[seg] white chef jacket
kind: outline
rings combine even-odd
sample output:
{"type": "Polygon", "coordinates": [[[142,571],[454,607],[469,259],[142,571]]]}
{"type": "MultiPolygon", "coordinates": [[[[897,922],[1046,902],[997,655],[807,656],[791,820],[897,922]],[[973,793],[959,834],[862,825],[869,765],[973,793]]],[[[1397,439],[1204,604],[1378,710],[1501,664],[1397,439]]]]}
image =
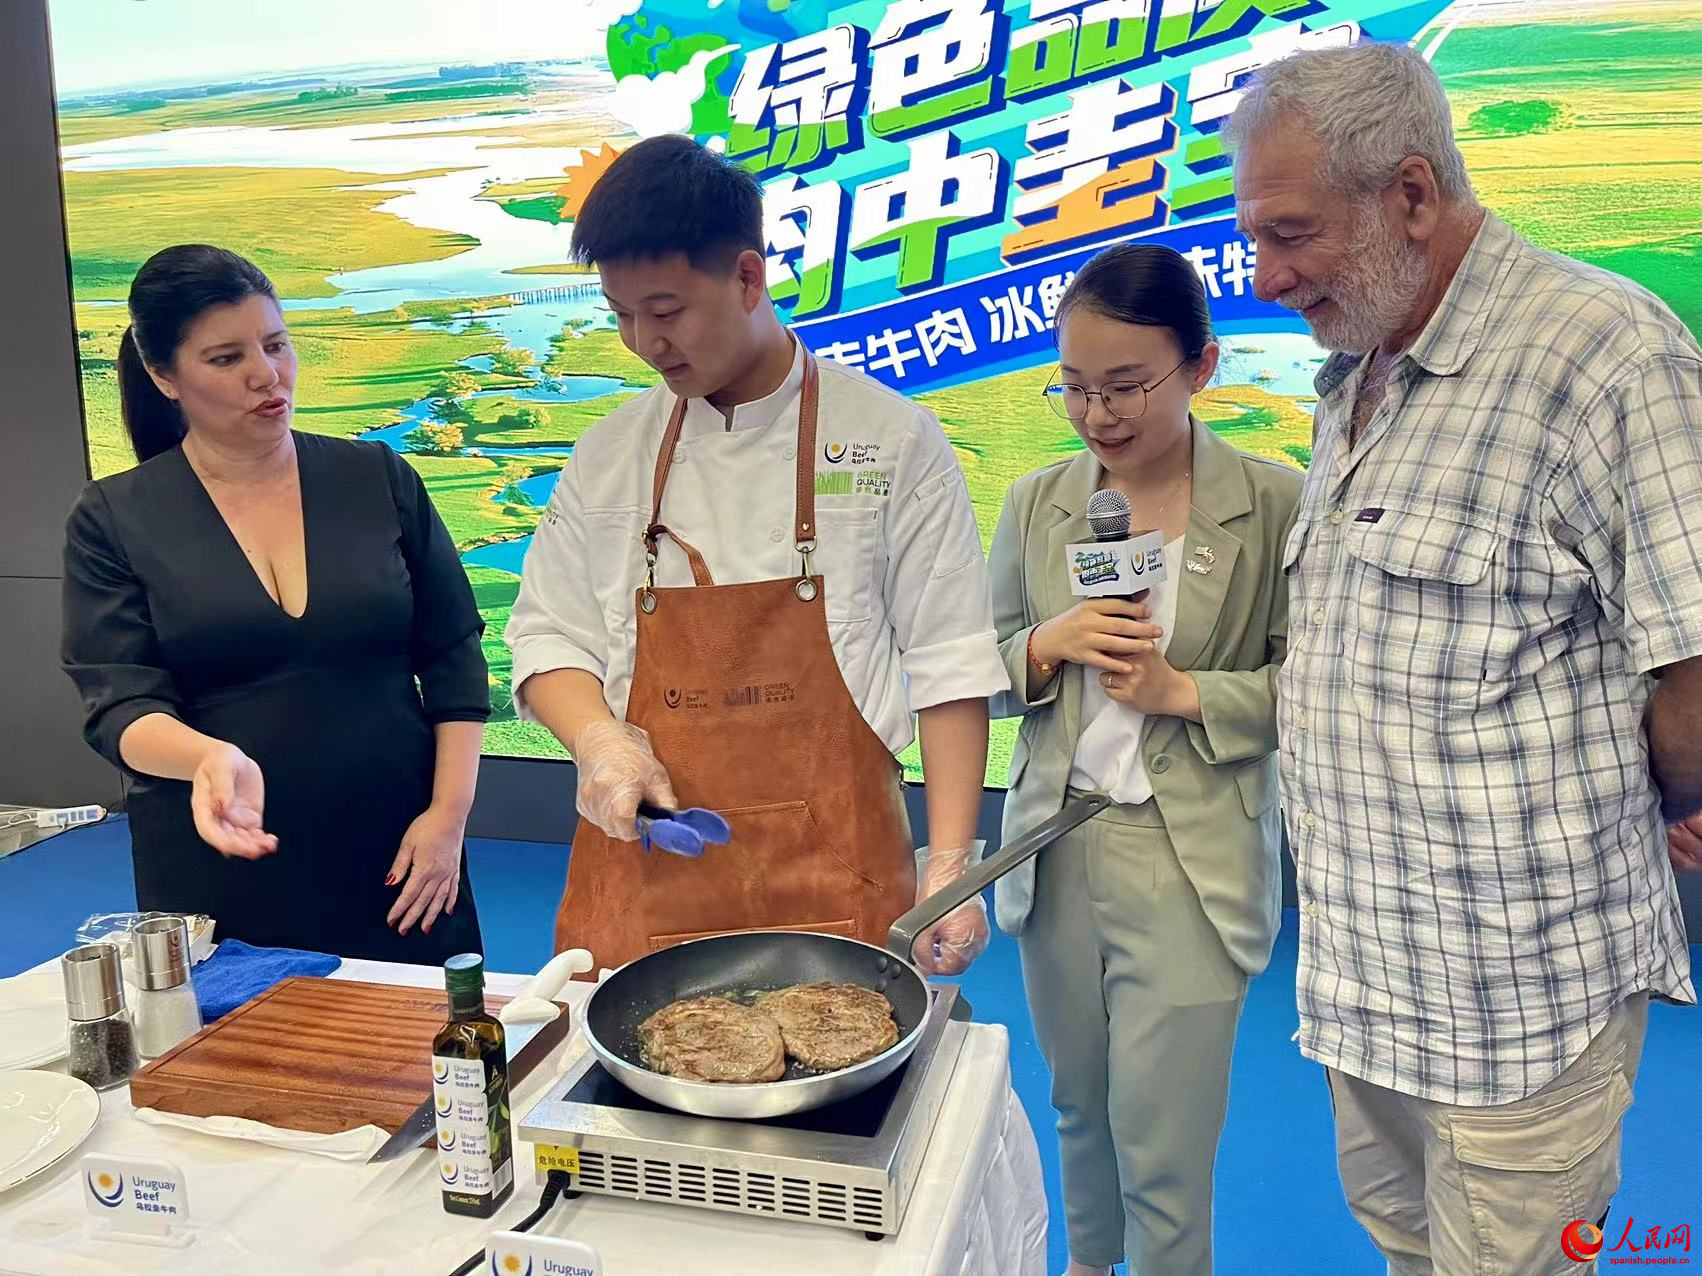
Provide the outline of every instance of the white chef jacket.
{"type": "MultiPolygon", "coordinates": [[[[1076,669],[1081,682],[1081,727],[1069,782],[1071,786],[1082,792],[1104,792],[1122,805],[1138,805],[1154,795],[1142,750],[1149,723],[1148,715],[1128,705],[1111,700],[1100,681],[1103,671],[1083,664],[1076,669]]],[[[1160,654],[1167,651],[1175,624],[1179,580],[1170,576],[1149,593],[1152,622],[1164,630],[1155,645],[1160,654]]],[[[1184,539],[1180,536],[1164,546],[1165,564],[1180,564],[1184,539]]]]}
{"type": "MultiPolygon", "coordinates": [[[[914,739],[913,713],[937,704],[994,695],[1010,686],[996,642],[985,556],[960,466],[935,416],[869,377],[831,361],[821,360],[815,449],[817,545],[810,568],[823,576],[829,636],[842,676],[866,721],[895,754],[914,739]]],[[[610,713],[624,719],[635,658],[635,598],[646,573],[642,535],[650,517],[655,459],[676,397],[660,385],[623,404],[582,436],[552,495],[525,559],[522,583],[505,636],[512,653],[516,711],[530,721],[524,697],[526,679],[551,670],[582,669],[601,679],[610,713]]],[[[796,577],[802,568],[795,537],[797,423],[803,368],[800,344],[790,374],[773,395],[735,408],[731,423],[704,399],[689,401],[659,520],[701,552],[717,585],[796,577]]],[[[656,577],[659,588],[693,584],[687,557],[671,537],[661,537],[656,577]]]]}

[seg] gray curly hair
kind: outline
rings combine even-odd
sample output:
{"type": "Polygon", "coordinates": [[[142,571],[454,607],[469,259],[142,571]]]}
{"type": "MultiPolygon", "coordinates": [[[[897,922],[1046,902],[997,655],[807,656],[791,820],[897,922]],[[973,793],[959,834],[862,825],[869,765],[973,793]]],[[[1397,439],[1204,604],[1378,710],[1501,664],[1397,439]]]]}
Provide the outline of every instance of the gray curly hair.
{"type": "Polygon", "coordinates": [[[1454,140],[1451,109],[1438,76],[1418,51],[1408,46],[1370,41],[1349,47],[1302,51],[1260,70],[1223,130],[1228,147],[1234,152],[1281,117],[1293,117],[1311,128],[1324,150],[1322,180],[1356,199],[1386,189],[1407,157],[1420,156],[1429,162],[1444,201],[1476,204],[1463,158],[1454,140]]]}

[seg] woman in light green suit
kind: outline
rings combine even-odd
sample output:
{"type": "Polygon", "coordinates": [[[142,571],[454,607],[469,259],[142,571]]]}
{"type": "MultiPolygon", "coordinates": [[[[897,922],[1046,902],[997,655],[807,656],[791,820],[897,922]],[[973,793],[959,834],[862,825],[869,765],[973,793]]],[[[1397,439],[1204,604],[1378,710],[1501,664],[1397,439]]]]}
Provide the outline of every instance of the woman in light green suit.
{"type": "Polygon", "coordinates": [[[1280,560],[1301,487],[1296,469],[1239,452],[1193,418],[1190,401],[1212,378],[1218,359],[1203,287],[1184,257],[1156,245],[1122,245],[1099,254],[1075,277],[1057,313],[1061,366],[1045,397],[1085,441],[1084,452],[1020,478],[1008,495],[991,548],[995,617],[1012,686],[994,712],[1022,718],[1004,817],[1007,835],[1032,827],[1057,811],[1070,793],[1108,792],[1117,802],[998,883],[997,921],[1018,938],[1036,1033],[1053,1074],[1073,1275],[1106,1270],[1125,1257],[1140,1276],[1200,1276],[1211,1271],[1212,1166],[1223,1122],[1234,1034],[1248,979],[1264,969],[1280,922],[1275,677],[1287,645],[1286,587],[1280,560]],[[1111,486],[1128,496],[1136,529],[1164,532],[1168,578],[1140,604],[1072,597],[1064,546],[1093,539],[1084,513],[1093,492],[1111,486]]]}

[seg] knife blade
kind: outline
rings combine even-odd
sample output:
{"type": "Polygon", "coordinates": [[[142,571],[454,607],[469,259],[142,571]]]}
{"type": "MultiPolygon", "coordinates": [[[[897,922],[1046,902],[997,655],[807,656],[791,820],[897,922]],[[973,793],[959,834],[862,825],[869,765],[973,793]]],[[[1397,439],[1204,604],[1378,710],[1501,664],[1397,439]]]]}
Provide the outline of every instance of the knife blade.
{"type": "MultiPolygon", "coordinates": [[[[367,1165],[387,1162],[409,1152],[422,1149],[435,1131],[435,1105],[433,1097],[428,1097],[380,1148],[368,1158],[367,1165]]],[[[554,1020],[505,1026],[511,1084],[517,1083],[555,1043],[540,1046],[534,1049],[539,1033],[554,1020]]]]}

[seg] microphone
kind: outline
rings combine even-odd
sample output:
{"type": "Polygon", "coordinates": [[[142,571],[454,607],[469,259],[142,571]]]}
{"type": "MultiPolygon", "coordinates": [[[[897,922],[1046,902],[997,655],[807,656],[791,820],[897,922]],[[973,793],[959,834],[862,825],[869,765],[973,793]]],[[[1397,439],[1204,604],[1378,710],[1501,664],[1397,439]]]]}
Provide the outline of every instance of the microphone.
{"type": "Polygon", "coordinates": [[[1127,539],[1132,525],[1132,511],[1126,495],[1115,489],[1102,489],[1094,494],[1088,504],[1086,516],[1097,542],[1107,542],[1127,539]]]}
{"type": "Polygon", "coordinates": [[[1140,602],[1152,587],[1166,580],[1162,533],[1152,530],[1131,536],[1132,510],[1125,494],[1110,488],[1095,492],[1085,513],[1094,535],[1094,542],[1068,545],[1066,552],[1071,569],[1071,594],[1082,597],[1110,597],[1140,602]]]}

